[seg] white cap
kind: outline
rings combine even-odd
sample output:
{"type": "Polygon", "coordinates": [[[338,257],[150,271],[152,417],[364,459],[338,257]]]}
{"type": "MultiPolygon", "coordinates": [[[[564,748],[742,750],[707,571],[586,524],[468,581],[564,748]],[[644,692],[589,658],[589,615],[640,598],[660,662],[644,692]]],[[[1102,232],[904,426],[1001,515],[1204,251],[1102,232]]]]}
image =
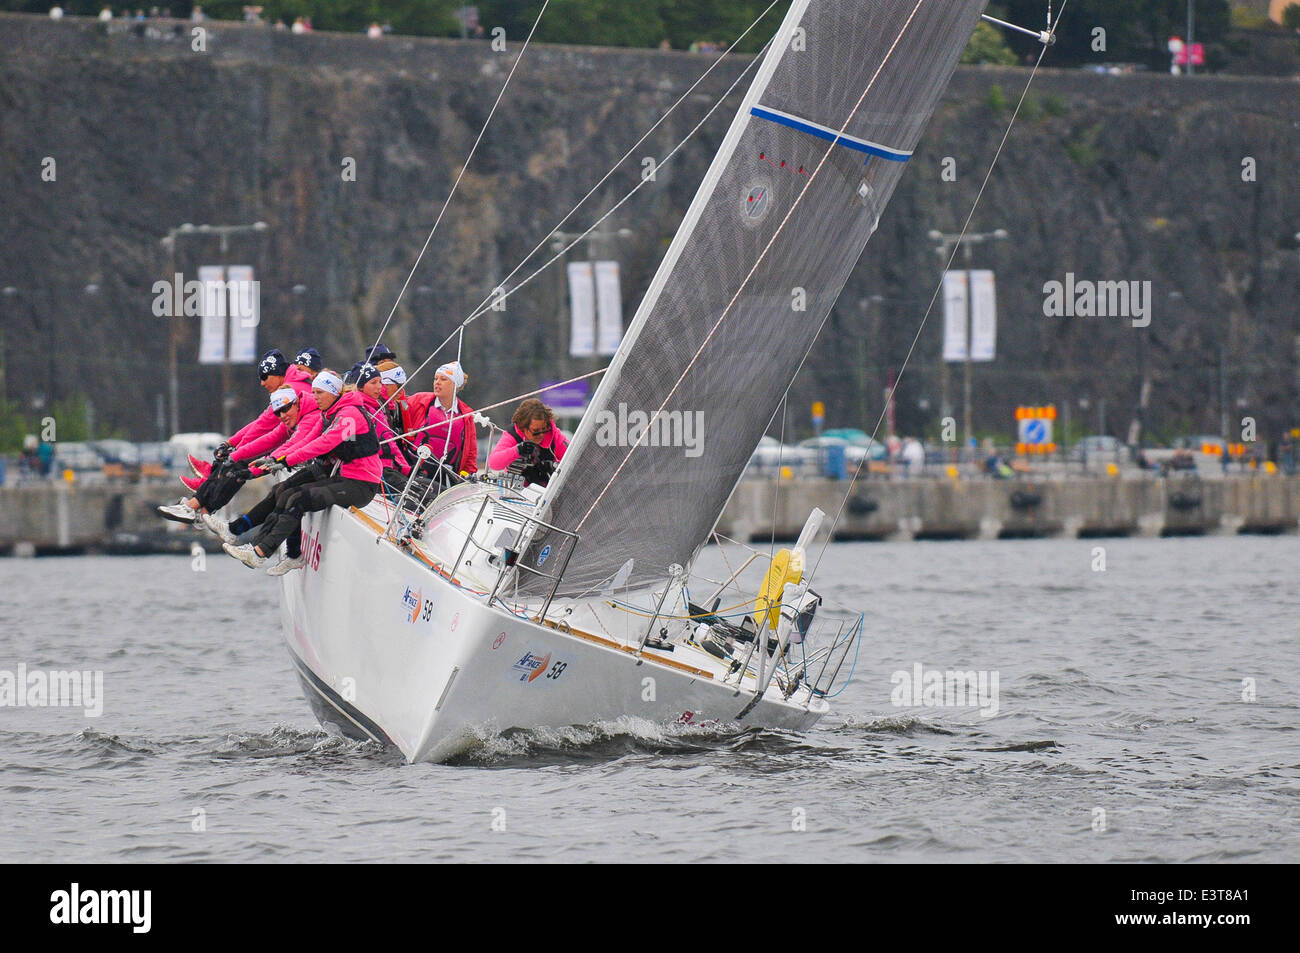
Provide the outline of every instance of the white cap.
{"type": "Polygon", "coordinates": [[[443,365],[437,369],[436,373],[447,377],[451,379],[456,389],[464,387],[465,375],[459,363],[454,361],[443,365]]]}
{"type": "Polygon", "coordinates": [[[406,383],[407,375],[402,367],[398,366],[381,372],[381,377],[384,383],[400,388],[406,383]]]}
{"type": "Polygon", "coordinates": [[[273,392],[270,396],[270,410],[277,412],[297,400],[297,393],[291,387],[282,387],[273,392]]]}
{"type": "Polygon", "coordinates": [[[319,389],[338,396],[342,393],[343,382],[336,374],[330,371],[323,371],[314,378],[312,385],[314,389],[319,389]]]}

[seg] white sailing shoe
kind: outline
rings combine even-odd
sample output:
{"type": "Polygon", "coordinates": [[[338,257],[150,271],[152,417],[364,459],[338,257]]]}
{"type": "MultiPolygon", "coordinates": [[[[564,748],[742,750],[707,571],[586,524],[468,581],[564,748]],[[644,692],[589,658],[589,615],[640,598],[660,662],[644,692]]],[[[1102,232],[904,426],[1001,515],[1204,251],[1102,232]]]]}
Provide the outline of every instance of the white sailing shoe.
{"type": "Polygon", "coordinates": [[[187,499],[183,498],[176,504],[157,507],[157,511],[165,518],[177,522],[193,524],[198,518],[200,510],[192,509],[185,505],[187,499]]]}
{"type": "Polygon", "coordinates": [[[222,548],[227,553],[252,569],[260,569],[265,563],[267,558],[257,555],[254,544],[246,544],[241,546],[225,543],[222,548]]]}
{"type": "Polygon", "coordinates": [[[227,521],[221,519],[214,514],[208,513],[201,517],[202,524],[225,543],[234,544],[238,537],[229,530],[227,521]]]}
{"type": "Polygon", "coordinates": [[[290,572],[302,568],[305,564],[303,558],[299,557],[283,559],[274,566],[267,570],[268,576],[280,576],[285,575],[290,572]]]}

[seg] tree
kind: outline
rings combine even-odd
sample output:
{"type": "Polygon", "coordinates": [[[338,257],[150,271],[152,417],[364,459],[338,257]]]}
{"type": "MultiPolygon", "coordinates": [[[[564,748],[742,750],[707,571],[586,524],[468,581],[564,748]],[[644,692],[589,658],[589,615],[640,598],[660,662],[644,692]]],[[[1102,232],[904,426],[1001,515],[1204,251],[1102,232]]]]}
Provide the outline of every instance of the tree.
{"type": "Polygon", "coordinates": [[[1017,65],[1017,57],[1004,40],[999,30],[986,22],[979,22],[959,61],[965,64],[988,65],[1017,65]]]}

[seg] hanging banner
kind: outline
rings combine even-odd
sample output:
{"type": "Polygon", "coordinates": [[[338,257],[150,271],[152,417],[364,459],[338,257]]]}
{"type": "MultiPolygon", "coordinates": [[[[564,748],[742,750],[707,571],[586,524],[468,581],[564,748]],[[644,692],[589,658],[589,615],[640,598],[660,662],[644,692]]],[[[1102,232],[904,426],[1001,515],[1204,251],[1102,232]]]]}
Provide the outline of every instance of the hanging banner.
{"type": "Polygon", "coordinates": [[[229,316],[229,361],[234,364],[252,364],[257,360],[256,333],[260,317],[260,284],[254,280],[253,267],[245,265],[230,265],[226,269],[227,312],[229,316]]]}
{"type": "Polygon", "coordinates": [[[971,320],[971,360],[977,362],[994,360],[996,349],[996,303],[994,273],[990,270],[975,270],[970,273],[973,294],[971,320]]]}
{"type": "Polygon", "coordinates": [[[942,358],[946,362],[963,362],[966,358],[966,326],[967,322],[966,303],[966,273],[962,271],[949,271],[944,274],[943,283],[944,315],[944,329],[942,358]]]}
{"type": "Polygon", "coordinates": [[[543,380],[540,385],[541,391],[538,397],[556,413],[562,415],[580,415],[586,408],[590,393],[590,382],[586,380],[574,381],[566,383],[552,380],[543,380]]]}
{"type": "Polygon", "coordinates": [[[967,271],[946,271],[943,282],[944,317],[943,360],[947,362],[964,362],[966,358],[968,317],[971,327],[971,361],[976,362],[992,361],[995,356],[996,328],[996,303],[994,273],[990,270],[973,270],[969,272],[973,295],[968,311],[967,271]]]}
{"type": "Polygon", "coordinates": [[[623,323],[619,266],[617,261],[597,261],[595,265],[595,280],[598,320],[597,351],[598,355],[612,355],[616,353],[621,342],[623,331],[623,323]]]}
{"type": "Polygon", "coordinates": [[[225,358],[226,322],[225,296],[220,292],[224,282],[224,270],[222,266],[201,266],[198,270],[198,276],[203,288],[201,303],[200,347],[198,360],[201,365],[221,364],[225,358]]]}
{"type": "Polygon", "coordinates": [[[590,356],[595,354],[595,280],[592,262],[570,262],[567,266],[569,287],[571,323],[570,356],[590,356]]]}

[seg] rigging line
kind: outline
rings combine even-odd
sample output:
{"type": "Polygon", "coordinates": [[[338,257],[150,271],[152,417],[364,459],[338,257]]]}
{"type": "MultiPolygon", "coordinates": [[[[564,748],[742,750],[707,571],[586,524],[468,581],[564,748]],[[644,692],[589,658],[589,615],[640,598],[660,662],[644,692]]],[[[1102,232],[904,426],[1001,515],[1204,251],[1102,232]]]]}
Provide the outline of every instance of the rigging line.
{"type": "Polygon", "coordinates": [[[438,427],[455,420],[470,418],[479,413],[511,404],[529,397],[579,381],[605,373],[606,368],[601,368],[595,371],[524,393],[520,395],[461,414],[447,420],[438,422],[401,434],[397,434],[393,437],[380,442],[387,443],[419,434],[434,427],[438,427]]]}
{"type": "Polygon", "coordinates": [[[789,386],[782,400],[780,439],[776,472],[774,478],[773,506],[771,538],[769,545],[769,562],[774,561],[775,557],[775,540],[780,491],[780,480],[784,446],[784,438],[788,409],[789,386]]]}
{"type": "MultiPolygon", "coordinates": [[[[848,125],[854,118],[915,17],[924,0],[917,0],[916,4],[852,110],[827,148],[813,173],[808,178],[778,227],[698,349],[650,421],[651,425],[656,421],[706,348],[723,321],[732,311],[737,301],[787,224],[843,135],[848,125]]],[[[605,494],[624,468],[631,456],[646,438],[650,428],[648,424],[646,430],[639,434],[637,442],[632,445],[605,487],[597,496],[575,528],[575,532],[580,531],[605,494]]]]}
{"type": "MultiPolygon", "coordinates": [[[[545,247],[550,236],[570,219],[675,110],[679,107],[710,74],[767,15],[782,0],[773,0],[768,6],[691,85],[645,132],[610,168],[600,179],[519,263],[498,285],[503,286],[512,279],[536,253],[545,247]]],[[[483,308],[493,300],[494,295],[489,295],[471,314],[466,323],[481,313],[483,308]]],[[[761,57],[767,44],[760,50],[742,72],[743,76],[761,57]]],[[[583,233],[583,237],[596,226],[594,225],[583,233]]],[[[733,84],[723,98],[730,94],[733,84]]],[[[582,241],[582,236],[574,242],[582,241]]]]}
{"type": "MultiPolygon", "coordinates": [[[[746,543],[713,530],[713,534],[718,540],[734,544],[756,556],[766,558],[766,554],[746,543]]],[[[860,612],[859,608],[838,601],[828,596],[822,595],[821,598],[826,605],[836,607],[854,615],[860,612]]],[[[717,581],[701,576],[697,577],[716,585],[717,581]]],[[[722,549],[719,554],[722,555],[722,549]]]]}
{"type": "MultiPolygon", "coordinates": [[[[732,576],[731,584],[734,585],[738,593],[743,596],[743,591],[740,589],[736,574],[725,554],[725,550],[721,545],[721,538],[715,529],[712,534],[719,545],[719,553],[729,574],[732,576]]],[[[700,578],[714,585],[718,585],[717,581],[697,574],[697,578],[700,578]]]]}
{"type": "MultiPolygon", "coordinates": [[[[993,158],[943,270],[945,274],[954,261],[971,222],[1039,67],[1051,43],[1044,43],[993,158]]],[[[935,289],[886,401],[871,436],[873,443],[888,411],[889,404],[901,381],[928,319],[943,288],[943,274],[935,289]]],[[[856,468],[842,499],[831,522],[830,531],[809,576],[810,581],[815,574],[833,538],[834,528],[843,513],[844,508],[863,467],[869,462],[865,455],[856,468]]],[[[1069,0],[1064,1],[1055,21],[1050,26],[1048,37],[1052,39],[1069,0]]]]}
{"type": "MultiPolygon", "coordinates": [[[[638,184],[580,234],[538,268],[512,288],[498,295],[494,293],[465,318],[458,327],[434,349],[430,356],[408,375],[408,380],[421,370],[459,333],[476,319],[491,310],[490,302],[503,301],[531,282],[583,240],[591,232],[598,227],[647,184],[648,180],[642,179],[638,184]]],[[[764,50],[770,43],[770,39],[722,95],[709,109],[698,123],[658,162],[658,168],[669,162],[682,147],[696,135],[699,130],[731,94],[754,65],[760,61],[764,50]]],[[[511,274],[518,272],[518,267],[511,274]]]]}
{"type": "Polygon", "coordinates": [[[476,152],[509,85],[551,0],[545,0],[502,86],[485,122],[480,130],[466,159],[457,175],[452,187],[407,278],[399,291],[388,316],[375,339],[376,343],[381,340],[395,313],[397,308],[434,236],[465,173],[476,152]]]}

